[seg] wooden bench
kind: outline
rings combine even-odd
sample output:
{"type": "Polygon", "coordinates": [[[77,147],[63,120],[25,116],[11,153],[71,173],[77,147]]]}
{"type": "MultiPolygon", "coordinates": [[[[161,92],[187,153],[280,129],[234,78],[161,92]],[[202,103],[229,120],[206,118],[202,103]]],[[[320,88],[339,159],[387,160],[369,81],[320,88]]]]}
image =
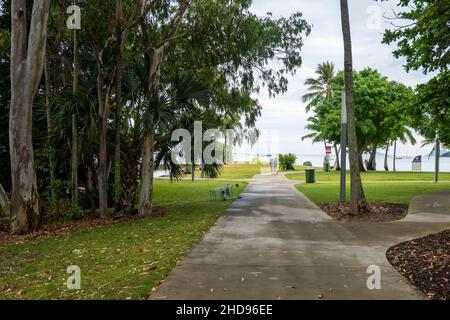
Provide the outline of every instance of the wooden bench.
{"type": "Polygon", "coordinates": [[[210,190],[210,199],[214,201],[224,201],[232,199],[233,189],[233,185],[224,185],[210,190]]]}

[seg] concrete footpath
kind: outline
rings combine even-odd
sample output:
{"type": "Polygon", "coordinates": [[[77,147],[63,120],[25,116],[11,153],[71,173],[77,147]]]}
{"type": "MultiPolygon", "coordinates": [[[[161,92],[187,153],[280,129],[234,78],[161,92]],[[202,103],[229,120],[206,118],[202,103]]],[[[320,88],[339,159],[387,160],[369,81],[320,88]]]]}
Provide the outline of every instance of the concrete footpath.
{"type": "Polygon", "coordinates": [[[226,212],[218,222],[178,265],[151,298],[176,300],[211,299],[287,300],[294,299],[424,299],[423,294],[411,286],[386,260],[386,251],[391,245],[450,228],[450,192],[416,198],[413,202],[410,215],[403,221],[370,224],[361,222],[341,223],[333,220],[293,187],[295,182],[286,180],[283,176],[260,175],[255,177],[241,196],[226,212]],[[380,290],[369,290],[367,286],[367,268],[372,265],[380,266],[382,274],[380,290]]]}

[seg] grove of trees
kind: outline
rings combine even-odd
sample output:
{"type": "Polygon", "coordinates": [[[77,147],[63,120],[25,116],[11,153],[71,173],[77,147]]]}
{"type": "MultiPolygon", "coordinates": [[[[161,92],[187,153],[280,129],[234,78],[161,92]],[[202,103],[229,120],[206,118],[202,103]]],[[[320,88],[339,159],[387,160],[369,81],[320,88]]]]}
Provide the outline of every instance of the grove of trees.
{"type": "MultiPolygon", "coordinates": [[[[118,0],[114,1],[82,0],[76,1],[81,13],[79,30],[69,30],[67,21],[76,11],[66,10],[74,2],[65,0],[0,0],[0,157],[0,205],[2,214],[10,216],[10,231],[14,234],[21,234],[35,230],[44,218],[80,219],[86,214],[98,215],[105,218],[126,213],[152,215],[154,170],[164,165],[174,179],[188,173],[188,168],[173,163],[170,156],[176,142],[171,141],[171,133],[178,128],[193,130],[194,121],[202,121],[205,129],[233,129],[242,133],[252,133],[262,108],[251,94],[265,89],[272,97],[287,91],[287,76],[295,73],[302,63],[300,52],[304,41],[311,28],[298,11],[289,17],[274,18],[270,15],[259,17],[250,12],[252,0],[178,0],[118,0]]],[[[201,169],[205,175],[216,176],[221,166],[205,166],[201,169]]]]}
{"type": "MultiPolygon", "coordinates": [[[[414,100],[414,93],[412,89],[398,82],[390,81],[374,69],[367,68],[353,73],[354,82],[353,95],[356,120],[356,128],[358,148],[358,159],[361,169],[376,170],[376,155],[379,150],[385,148],[387,154],[391,145],[395,145],[397,141],[416,143],[412,132],[413,120],[409,113],[410,107],[414,100]],[[369,168],[365,167],[363,160],[363,153],[370,153],[369,168]]],[[[334,145],[339,159],[338,147],[340,143],[341,99],[344,88],[344,76],[342,71],[336,74],[330,81],[328,85],[332,94],[328,96],[322,96],[314,106],[315,116],[308,119],[309,123],[306,128],[314,133],[303,138],[311,138],[315,142],[321,142],[334,145]]],[[[389,170],[387,160],[384,169],[389,170]]]]}

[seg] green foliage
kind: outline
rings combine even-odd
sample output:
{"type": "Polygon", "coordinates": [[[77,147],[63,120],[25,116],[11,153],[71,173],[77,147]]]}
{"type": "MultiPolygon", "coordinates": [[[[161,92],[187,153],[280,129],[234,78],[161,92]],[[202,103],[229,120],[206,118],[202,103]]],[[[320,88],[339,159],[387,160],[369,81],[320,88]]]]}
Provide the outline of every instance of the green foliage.
{"type": "Polygon", "coordinates": [[[409,109],[415,126],[427,140],[434,140],[438,133],[445,145],[450,145],[450,136],[448,128],[450,116],[449,82],[450,44],[450,0],[400,0],[401,12],[395,17],[399,20],[406,19],[406,24],[398,26],[391,30],[386,30],[383,42],[388,44],[397,43],[397,49],[393,52],[397,58],[406,57],[406,70],[417,70],[421,69],[426,73],[436,71],[441,72],[428,83],[417,86],[417,95],[414,105],[409,109]]]}
{"type": "MultiPolygon", "coordinates": [[[[255,125],[262,107],[252,94],[264,89],[272,96],[286,92],[289,78],[302,65],[301,52],[305,38],[312,29],[299,11],[287,17],[258,16],[251,12],[252,0],[194,0],[181,18],[178,28],[173,30],[172,19],[180,3],[176,1],[145,1],[144,18],[148,25],[147,35],[142,26],[140,0],[125,0],[111,3],[99,0],[80,0],[76,3],[81,7],[82,29],[77,32],[78,46],[78,91],[73,95],[72,89],[74,49],[73,32],[65,27],[67,1],[52,1],[49,17],[46,56],[48,79],[43,77],[36,95],[33,111],[33,144],[35,149],[38,184],[47,218],[60,211],[61,216],[79,218],[85,210],[97,207],[100,137],[103,128],[107,133],[107,161],[113,163],[116,140],[116,124],[120,121],[121,133],[121,188],[111,189],[113,174],[108,175],[108,197],[117,196],[120,189],[127,208],[132,209],[136,201],[142,153],[142,137],[150,114],[155,123],[155,167],[164,166],[175,180],[185,175],[185,169],[172,163],[170,155],[174,144],[171,140],[171,132],[180,128],[192,129],[194,121],[202,121],[205,129],[235,130],[236,138],[227,145],[235,145],[245,141],[253,142],[258,135],[255,125]],[[71,178],[72,113],[77,117],[80,208],[63,204],[69,196],[66,185],[71,178]],[[167,37],[172,38],[167,43],[161,65],[160,84],[157,95],[148,95],[150,55],[145,53],[145,43],[155,48],[167,37]],[[114,10],[118,3],[123,4],[123,28],[127,29],[123,50],[122,101],[117,101],[118,37],[118,14],[122,10],[114,10]],[[120,106],[122,110],[120,119],[116,118],[120,106]],[[102,112],[109,116],[103,121],[102,112]]],[[[9,58],[10,0],[0,2],[0,161],[0,181],[7,190],[10,186],[9,152],[8,148],[9,58]]],[[[209,177],[218,177],[222,166],[206,166],[203,174],[209,177]]],[[[27,9],[33,0],[27,0],[27,9]]]]}
{"type": "MultiPolygon", "coordinates": [[[[404,136],[405,128],[412,122],[407,111],[413,100],[413,91],[402,84],[390,81],[375,70],[368,68],[354,73],[354,103],[357,126],[358,147],[360,152],[364,152],[371,146],[384,145],[388,142],[404,136]]],[[[313,138],[313,142],[326,141],[335,144],[340,144],[340,137],[342,94],[344,87],[344,73],[340,71],[332,81],[333,92],[330,98],[322,101],[315,108],[315,117],[310,118],[307,129],[316,132],[303,138],[313,138]]]]}
{"type": "Polygon", "coordinates": [[[279,156],[279,161],[280,169],[283,171],[294,171],[295,169],[295,165],[297,158],[295,155],[290,153],[285,155],[281,154],[279,156]]]}
{"type": "Polygon", "coordinates": [[[426,84],[419,85],[416,90],[417,92],[415,102],[410,109],[411,114],[414,120],[414,125],[425,138],[433,141],[438,133],[440,139],[445,145],[450,146],[450,132],[449,128],[450,120],[450,71],[443,71],[432,79],[426,84]]]}
{"type": "Polygon", "coordinates": [[[397,58],[402,57],[406,57],[406,70],[417,70],[421,68],[426,72],[441,70],[447,70],[450,62],[450,55],[449,51],[450,43],[450,23],[450,0],[400,0],[399,2],[402,10],[397,14],[397,19],[407,21],[400,25],[396,26],[391,30],[386,30],[383,42],[389,44],[396,43],[398,47],[393,53],[397,58]]]}

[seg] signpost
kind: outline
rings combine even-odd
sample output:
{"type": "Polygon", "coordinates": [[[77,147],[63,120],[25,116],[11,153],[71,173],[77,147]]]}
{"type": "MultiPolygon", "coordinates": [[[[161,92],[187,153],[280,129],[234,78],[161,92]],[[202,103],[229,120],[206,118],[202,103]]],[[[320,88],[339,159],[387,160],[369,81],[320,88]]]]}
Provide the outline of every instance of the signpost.
{"type": "Polygon", "coordinates": [[[331,172],[331,160],[332,148],[333,147],[325,145],[326,156],[324,166],[324,170],[329,173],[331,172]]]}
{"type": "Polygon", "coordinates": [[[435,163],[435,182],[436,184],[439,183],[439,179],[440,163],[440,142],[439,135],[437,135],[436,141],[435,152],[436,156],[435,163]]]}
{"type": "Polygon", "coordinates": [[[417,171],[421,172],[422,170],[422,156],[416,156],[418,157],[414,158],[412,165],[412,171],[417,171]]]}
{"type": "Polygon", "coordinates": [[[345,90],[342,94],[342,100],[341,123],[341,163],[340,196],[340,200],[341,204],[346,204],[346,180],[347,148],[347,114],[346,95],[345,90]]]}

